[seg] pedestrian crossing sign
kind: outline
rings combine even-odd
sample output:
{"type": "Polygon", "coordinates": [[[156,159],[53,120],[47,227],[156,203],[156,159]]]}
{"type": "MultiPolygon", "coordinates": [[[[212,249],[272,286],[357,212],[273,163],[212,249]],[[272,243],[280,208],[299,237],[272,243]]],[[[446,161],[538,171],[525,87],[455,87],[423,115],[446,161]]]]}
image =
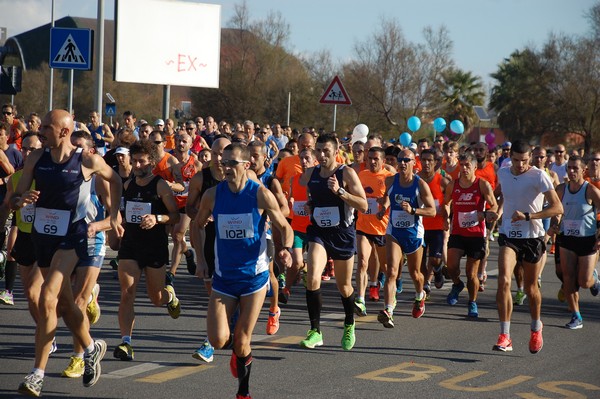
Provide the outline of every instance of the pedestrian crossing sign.
{"type": "Polygon", "coordinates": [[[51,68],[65,69],[92,70],[92,54],[93,32],[91,29],[53,28],[52,27],[50,37],[50,56],[49,63],[51,68]]]}

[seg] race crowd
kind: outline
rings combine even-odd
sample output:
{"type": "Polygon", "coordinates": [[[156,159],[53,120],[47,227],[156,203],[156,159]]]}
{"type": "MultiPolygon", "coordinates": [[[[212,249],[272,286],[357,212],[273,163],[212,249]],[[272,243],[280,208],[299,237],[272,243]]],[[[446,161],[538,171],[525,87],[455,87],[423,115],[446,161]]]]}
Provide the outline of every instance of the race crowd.
{"type": "Polygon", "coordinates": [[[555,256],[556,275],[562,284],[558,296],[572,314],[566,329],[583,328],[579,304],[580,289],[589,289],[597,297],[600,287],[596,265],[599,247],[600,151],[568,153],[563,143],[549,149],[520,140],[491,146],[484,142],[462,143],[437,135],[433,140],[421,139],[406,148],[377,134],[341,136],[312,128],[295,129],[277,124],[261,126],[251,121],[233,124],[201,116],[176,126],[175,120],[138,121],[134,112],[124,112],[121,126],[104,125],[96,112],[89,112],[89,123],[82,123],[66,110],[54,110],[43,116],[18,114],[15,104],[4,104],[0,128],[0,222],[10,226],[0,238],[6,244],[5,289],[0,292],[1,304],[14,305],[14,285],[18,273],[36,330],[34,367],[17,388],[20,394],[40,397],[48,358],[56,350],[55,333],[60,317],[73,334],[73,353],[62,376],[83,379],[84,386],[93,386],[100,376],[107,343],[90,335],[90,328],[100,317],[98,277],[108,246],[119,253],[110,263],[117,271],[121,293],[118,316],[122,342],[113,349],[113,357],[127,362],[135,359],[132,341],[138,284],[144,272],[148,299],[156,306],[166,305],[170,317],[178,318],[182,309],[173,285],[183,256],[189,273],[202,278],[208,294],[207,337],[192,357],[210,363],[215,349],[231,348],[230,372],[238,381],[237,398],[249,398],[249,381],[253,360],[250,341],[265,300],[270,301],[266,333],[273,336],[279,329],[281,307],[293,295],[305,294],[310,328],[300,346],[311,349],[325,344],[320,324],[323,301],[321,282],[334,278],[345,314],[341,348],[348,351],[356,344],[355,317],[367,316],[366,300],[383,303],[376,319],[386,328],[393,328],[397,294],[403,291],[402,268],[406,267],[415,291],[411,317],[423,317],[431,290],[452,281],[446,303],[455,307],[466,286],[466,317],[478,318],[477,294],[485,290],[490,242],[499,244],[497,303],[500,331],[492,350],[512,351],[510,324],[513,306],[529,301],[531,317],[529,350],[533,355],[543,348],[540,285],[547,254],[555,256]],[[514,277],[517,288],[514,298],[510,288],[514,277]],[[465,273],[460,267],[464,256],[465,273]]]}

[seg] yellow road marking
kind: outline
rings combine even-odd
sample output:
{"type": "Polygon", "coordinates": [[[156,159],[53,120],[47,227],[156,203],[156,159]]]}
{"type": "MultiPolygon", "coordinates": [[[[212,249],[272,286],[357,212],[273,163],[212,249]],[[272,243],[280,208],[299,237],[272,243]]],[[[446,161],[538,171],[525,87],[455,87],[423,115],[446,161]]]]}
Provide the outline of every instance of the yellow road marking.
{"type": "Polygon", "coordinates": [[[154,383],[162,383],[171,380],[187,376],[196,373],[204,371],[216,366],[202,365],[198,365],[196,366],[191,366],[177,367],[171,370],[155,374],[135,380],[141,382],[154,383]]]}

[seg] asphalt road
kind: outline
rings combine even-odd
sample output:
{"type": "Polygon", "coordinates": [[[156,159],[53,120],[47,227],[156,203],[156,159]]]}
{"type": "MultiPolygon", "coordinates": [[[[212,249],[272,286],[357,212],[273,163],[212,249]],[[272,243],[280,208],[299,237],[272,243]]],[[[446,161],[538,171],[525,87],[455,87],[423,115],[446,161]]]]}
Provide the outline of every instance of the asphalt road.
{"type": "MultiPolygon", "coordinates": [[[[342,305],[333,280],[323,283],[324,298],[323,319],[324,346],[313,350],[301,349],[298,344],[309,328],[303,286],[295,286],[288,305],[282,305],[281,329],[275,336],[266,336],[267,305],[262,313],[253,338],[253,365],[250,383],[253,398],[347,398],[356,397],[391,398],[600,398],[600,297],[593,298],[588,290],[582,291],[580,299],[585,328],[571,331],[562,327],[571,317],[565,306],[556,299],[559,283],[554,274],[554,263],[550,256],[543,275],[542,292],[543,296],[544,348],[534,356],[528,350],[530,316],[527,305],[515,307],[511,327],[514,351],[507,353],[491,351],[500,330],[495,302],[497,258],[497,243],[492,243],[488,284],[478,301],[480,316],[476,321],[466,319],[466,291],[461,294],[458,305],[451,307],[445,303],[450,283],[439,290],[434,289],[422,319],[413,319],[410,314],[414,292],[408,273],[404,271],[404,292],[398,295],[398,306],[395,313],[395,329],[385,329],[375,320],[382,303],[367,303],[368,316],[358,319],[356,347],[345,353],[340,346],[343,318],[342,305]]],[[[102,364],[102,376],[94,387],[84,388],[80,379],[62,379],[59,374],[66,367],[71,351],[69,334],[61,321],[57,334],[59,350],[50,357],[42,396],[60,398],[234,398],[238,383],[229,373],[230,350],[216,351],[214,362],[207,364],[193,359],[191,355],[205,337],[207,297],[201,282],[188,274],[183,264],[174,284],[182,304],[181,318],[172,321],[165,308],[155,308],[145,296],[144,284],[140,286],[136,308],[137,316],[133,339],[135,361],[125,362],[112,358],[112,351],[120,342],[117,315],[119,296],[118,283],[108,262],[100,274],[102,318],[93,328],[93,336],[107,341],[109,348],[102,364]]],[[[0,397],[15,397],[18,384],[33,366],[34,327],[18,282],[15,307],[0,306],[0,397]]]]}

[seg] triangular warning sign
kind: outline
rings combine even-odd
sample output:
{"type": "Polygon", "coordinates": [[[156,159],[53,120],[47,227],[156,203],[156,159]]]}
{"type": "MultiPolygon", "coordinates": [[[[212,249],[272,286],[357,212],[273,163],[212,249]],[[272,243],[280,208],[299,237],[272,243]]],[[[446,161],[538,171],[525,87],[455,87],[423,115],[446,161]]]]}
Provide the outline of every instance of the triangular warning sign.
{"type": "Polygon", "coordinates": [[[343,86],[341,80],[336,75],[324,93],[319,102],[325,104],[339,104],[350,105],[351,101],[348,95],[343,86]]]}
{"type": "Polygon", "coordinates": [[[71,34],[69,34],[52,62],[56,63],[75,64],[80,64],[85,65],[86,63],[85,59],[83,56],[71,34]]]}

